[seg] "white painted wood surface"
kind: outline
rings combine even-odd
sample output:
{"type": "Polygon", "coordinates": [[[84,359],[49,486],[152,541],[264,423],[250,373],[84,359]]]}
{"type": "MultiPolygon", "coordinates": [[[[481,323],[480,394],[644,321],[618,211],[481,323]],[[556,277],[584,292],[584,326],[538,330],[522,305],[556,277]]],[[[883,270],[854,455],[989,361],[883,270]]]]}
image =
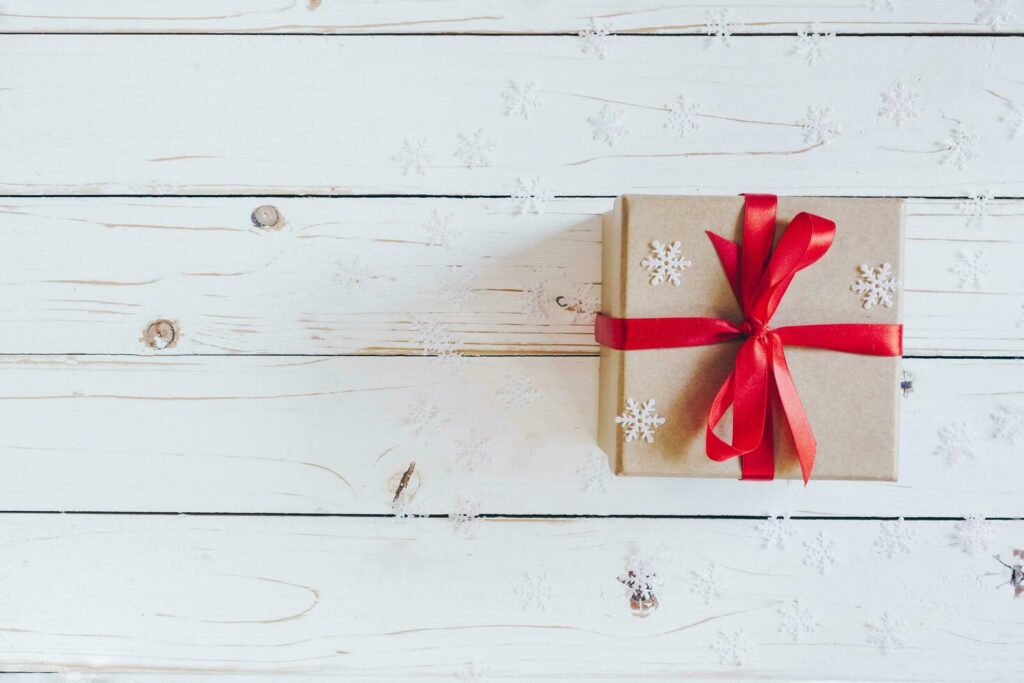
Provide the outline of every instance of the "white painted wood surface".
{"type": "Polygon", "coordinates": [[[513,195],[517,180],[539,179],[541,189],[559,195],[616,195],[624,192],[733,194],[754,189],[789,194],[960,196],[988,188],[1004,198],[1024,195],[1020,140],[1011,140],[1010,103],[1024,100],[1018,66],[1024,59],[1024,39],[1012,36],[996,41],[959,37],[872,37],[834,40],[829,57],[813,68],[795,51],[796,37],[748,37],[722,49],[708,49],[698,40],[668,37],[631,37],[627,51],[605,60],[584,53],[574,37],[396,36],[8,36],[0,44],[1,129],[5,131],[0,194],[358,194],[513,195]],[[900,129],[879,114],[881,95],[899,79],[920,96],[920,115],[900,129]],[[512,80],[535,83],[542,104],[529,120],[506,117],[502,94],[512,80]],[[496,145],[491,166],[468,168],[457,158],[458,136],[481,130],[496,145]],[[666,127],[668,105],[681,95],[702,106],[698,129],[685,139],[666,127]],[[605,108],[624,112],[629,134],[613,147],[595,139],[588,120],[605,108]],[[823,145],[800,126],[810,107],[829,108],[843,133],[823,145]],[[964,170],[944,163],[957,120],[975,141],[964,170]],[[425,141],[427,156],[422,173],[400,161],[404,142],[425,141]]]}
{"type": "MultiPolygon", "coordinates": [[[[414,321],[433,315],[448,328],[462,352],[470,354],[596,354],[591,325],[556,304],[557,297],[572,297],[579,285],[600,293],[600,214],[610,207],[611,199],[561,199],[550,202],[545,215],[519,214],[513,200],[220,198],[72,199],[0,200],[1,280],[8,297],[0,313],[0,350],[6,353],[144,353],[143,330],[157,318],[177,321],[181,334],[174,347],[161,353],[383,354],[420,352],[414,321]],[[447,247],[432,244],[428,227],[434,212],[451,215],[460,235],[447,247]],[[272,202],[285,224],[279,229],[254,228],[250,218],[254,208],[272,202]],[[463,302],[451,302],[445,283],[452,271],[473,273],[463,302]],[[529,315],[527,289],[540,283],[549,316],[529,315]],[[352,272],[364,272],[362,285],[347,282],[352,272]],[[47,244],[45,258],[36,258],[41,244],[47,244]]],[[[1023,204],[1019,201],[994,201],[982,226],[961,211],[962,200],[911,200],[907,206],[907,239],[903,286],[907,355],[1020,355],[1024,348],[1024,284],[1018,264],[1024,261],[1023,204]],[[960,255],[982,251],[991,269],[981,289],[961,288],[953,270],[960,255]]]]}
{"type": "Polygon", "coordinates": [[[408,33],[575,33],[588,26],[590,17],[620,33],[702,34],[710,12],[727,10],[736,33],[769,33],[805,31],[811,23],[821,30],[845,33],[1019,33],[1024,25],[1019,14],[995,28],[971,0],[895,0],[887,5],[886,0],[790,0],[784,3],[768,1],[703,0],[699,3],[640,0],[459,0],[377,0],[371,3],[334,0],[43,0],[9,0],[0,11],[0,32],[137,32],[408,33]]]}
{"type": "MultiPolygon", "coordinates": [[[[607,680],[722,678],[805,680],[1018,680],[1024,663],[1021,635],[1024,613],[1003,582],[1003,568],[984,551],[972,556],[953,546],[954,522],[912,522],[911,552],[888,558],[878,552],[879,521],[796,521],[785,549],[763,549],[755,521],[742,520],[479,520],[470,539],[453,533],[448,520],[239,517],[19,515],[6,518],[3,530],[5,580],[20,589],[8,595],[1,651],[8,669],[109,671],[122,673],[323,675],[391,680],[455,680],[476,662],[484,680],[526,679],[607,680]],[[631,615],[625,588],[616,581],[637,551],[657,557],[659,608],[643,620],[631,615]],[[819,626],[794,644],[778,611],[798,598],[819,626]],[[872,629],[887,611],[901,623],[900,640],[886,653],[871,641],[872,629]],[[739,668],[712,648],[719,636],[739,631],[750,644],[739,668]],[[820,534],[835,546],[824,574],[805,562],[805,546],[820,534]],[[538,605],[520,595],[527,573],[539,578],[543,589],[538,605]],[[719,593],[705,599],[696,576],[711,570],[719,593]]],[[[992,550],[1008,551],[1024,532],[1024,522],[992,522],[992,550]]]]}

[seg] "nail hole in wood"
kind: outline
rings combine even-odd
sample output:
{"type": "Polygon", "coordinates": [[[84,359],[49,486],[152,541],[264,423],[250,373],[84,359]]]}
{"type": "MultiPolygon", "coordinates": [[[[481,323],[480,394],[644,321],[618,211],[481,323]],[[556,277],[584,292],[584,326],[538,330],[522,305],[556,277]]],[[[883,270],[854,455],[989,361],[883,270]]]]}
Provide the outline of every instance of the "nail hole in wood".
{"type": "Polygon", "coordinates": [[[284,224],[283,216],[275,206],[267,204],[259,206],[252,212],[251,217],[252,222],[255,227],[274,230],[279,230],[284,224]]]}
{"type": "Polygon", "coordinates": [[[172,321],[164,319],[160,319],[150,323],[144,331],[143,340],[147,347],[159,350],[171,348],[175,346],[179,336],[178,328],[176,323],[172,321]]]}

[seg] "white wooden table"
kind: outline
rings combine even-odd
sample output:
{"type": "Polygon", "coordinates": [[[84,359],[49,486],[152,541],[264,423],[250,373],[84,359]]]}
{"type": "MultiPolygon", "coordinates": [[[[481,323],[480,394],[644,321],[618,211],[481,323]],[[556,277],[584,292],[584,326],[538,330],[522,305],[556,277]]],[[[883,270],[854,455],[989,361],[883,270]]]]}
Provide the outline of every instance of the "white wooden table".
{"type": "Polygon", "coordinates": [[[256,681],[371,680],[1024,680],[1024,600],[1013,601],[1008,571],[991,556],[1024,547],[1024,162],[1024,6],[978,0],[811,0],[683,3],[640,0],[380,0],[7,0],[0,9],[0,280],[0,563],[0,668],[5,680],[211,681],[231,672],[256,681]],[[613,480],[595,444],[597,359],[589,324],[570,303],[593,296],[600,279],[600,214],[623,192],[733,194],[741,191],[908,197],[903,291],[907,341],[899,483],[613,480]],[[658,609],[638,619],[618,578],[636,557],[656,567],[658,609]],[[726,11],[728,40],[705,36],[705,22],[726,11]],[[592,128],[602,111],[623,127],[592,128]],[[895,115],[885,99],[903,94],[895,115]]]}

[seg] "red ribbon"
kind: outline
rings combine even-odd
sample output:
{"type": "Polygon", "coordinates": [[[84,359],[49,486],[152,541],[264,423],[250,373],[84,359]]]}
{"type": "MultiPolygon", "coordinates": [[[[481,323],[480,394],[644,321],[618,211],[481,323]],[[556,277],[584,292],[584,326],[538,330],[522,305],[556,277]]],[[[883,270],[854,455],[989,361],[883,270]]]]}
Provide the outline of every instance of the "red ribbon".
{"type": "Polygon", "coordinates": [[[708,232],[745,320],[739,324],[717,318],[614,318],[598,314],[595,325],[595,338],[600,345],[621,350],[691,347],[744,339],[737,353],[734,368],[711,403],[706,430],[706,455],[717,462],[740,456],[742,479],[774,479],[772,396],[777,397],[793,438],[805,485],[809,479],[816,455],[816,441],[785,359],[784,345],[824,348],[842,352],[884,356],[902,355],[902,325],[880,324],[837,324],[803,325],[772,328],[768,326],[795,274],[819,260],[829,250],[835,235],[835,222],[803,211],[792,219],[772,251],[776,220],[777,198],[773,195],[745,195],[742,245],[708,232]],[[723,440],[713,432],[730,407],[734,408],[732,443],[723,440]]]}

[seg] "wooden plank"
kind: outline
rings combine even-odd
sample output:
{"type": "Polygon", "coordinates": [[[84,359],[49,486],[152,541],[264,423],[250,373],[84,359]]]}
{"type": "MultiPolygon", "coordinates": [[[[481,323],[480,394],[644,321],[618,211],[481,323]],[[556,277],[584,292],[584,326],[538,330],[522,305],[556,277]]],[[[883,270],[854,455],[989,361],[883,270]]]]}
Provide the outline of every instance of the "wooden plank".
{"type": "Polygon", "coordinates": [[[1015,65],[1024,61],[1024,41],[1012,37],[995,43],[962,37],[835,39],[822,63],[812,67],[795,51],[794,37],[753,37],[735,41],[731,48],[707,49],[701,40],[634,36],[617,48],[623,52],[605,61],[583,53],[576,37],[18,36],[2,41],[0,126],[5,132],[0,194],[399,194],[514,195],[518,180],[557,195],[615,195],[626,191],[732,193],[754,189],[782,193],[959,196],[988,187],[1005,198],[1024,195],[1019,143],[1012,142],[1012,104],[1024,98],[1015,65]],[[898,79],[920,98],[911,107],[921,112],[902,129],[879,114],[883,96],[898,79]],[[506,116],[504,95],[512,82],[535,83],[540,105],[529,120],[506,116]],[[683,138],[670,125],[668,106],[681,96],[700,106],[697,129],[683,138]],[[598,120],[604,106],[612,119],[621,112],[630,132],[613,147],[595,137],[590,120],[598,120]],[[488,166],[469,168],[459,138],[479,132],[493,145],[488,166]],[[830,120],[842,128],[818,124],[813,108],[831,108],[830,120]],[[963,126],[962,158],[950,154],[958,124],[963,126]]]}
{"type": "Polygon", "coordinates": [[[907,360],[913,391],[902,400],[900,483],[778,481],[771,483],[686,479],[612,478],[596,444],[597,360],[592,358],[479,358],[468,361],[455,377],[426,358],[194,357],[134,358],[6,356],[0,359],[0,493],[5,510],[174,511],[392,514],[396,490],[414,462],[401,499],[414,514],[447,514],[468,505],[488,514],[589,514],[875,516],[1020,516],[1020,463],[1008,434],[998,439],[993,415],[1005,408],[1020,414],[1024,361],[907,360]],[[939,453],[941,430],[960,422],[967,424],[974,455],[953,466],[939,453]],[[511,382],[526,380],[526,400],[510,400],[511,382]]]}
{"type": "MultiPolygon", "coordinates": [[[[598,297],[600,277],[600,213],[610,207],[610,199],[553,200],[544,215],[520,215],[511,200],[231,198],[153,199],[0,199],[0,230],[4,245],[0,275],[6,296],[0,310],[0,350],[4,353],[148,353],[166,345],[144,333],[154,321],[166,319],[177,325],[177,339],[162,354],[224,353],[357,354],[418,353],[423,349],[415,321],[436,318],[448,329],[455,346],[466,354],[596,354],[589,322],[555,303],[576,295],[578,286],[598,297]],[[449,216],[458,235],[446,248],[435,243],[428,227],[435,215],[449,216]],[[283,227],[255,228],[250,219],[255,208],[272,203],[283,227]],[[538,284],[543,312],[527,292],[538,284]]],[[[902,274],[908,355],[1020,355],[1024,350],[1018,263],[1024,262],[1024,234],[1019,230],[1024,204],[1017,200],[993,201],[984,226],[973,226],[954,200],[913,200],[908,203],[906,262],[902,274]],[[960,255],[982,251],[991,268],[979,291],[960,287],[954,268],[960,255]]],[[[858,264],[850,264],[852,284],[858,264]]]]}
{"type": "Polygon", "coordinates": [[[763,549],[755,523],[747,520],[489,520],[476,522],[473,539],[454,534],[446,520],[61,516],[5,516],[2,527],[7,582],[20,587],[7,601],[0,652],[6,671],[70,669],[97,673],[330,675],[407,681],[420,676],[450,680],[473,669],[500,680],[533,677],[580,680],[750,679],[885,680],[962,681],[1012,680],[1024,665],[1020,636],[1024,614],[1009,587],[994,588],[1009,576],[990,553],[1010,554],[1024,532],[1024,522],[992,522],[989,546],[971,555],[952,545],[956,522],[908,522],[911,552],[889,558],[879,552],[880,522],[794,522],[786,550],[763,549]],[[617,581],[636,552],[650,554],[661,585],[653,588],[659,607],[643,620],[632,615],[626,589],[617,581]],[[781,613],[797,599],[817,626],[794,642],[781,613]],[[738,665],[715,649],[720,637],[740,633],[748,648],[738,665]],[[804,548],[820,535],[836,562],[820,574],[804,548]],[[888,613],[897,626],[884,653],[872,628],[888,613]],[[525,599],[520,593],[528,575],[538,578],[540,597],[525,599]]]}
{"type": "Polygon", "coordinates": [[[736,0],[705,0],[698,4],[653,2],[649,0],[563,0],[557,3],[487,0],[443,0],[426,3],[409,0],[389,0],[366,3],[336,2],[317,0],[171,0],[139,2],[128,0],[10,0],[0,13],[0,30],[7,32],[202,32],[431,33],[514,33],[577,32],[588,26],[589,16],[616,32],[702,34],[710,13],[727,10],[736,33],[771,33],[804,31],[809,24],[838,33],[966,33],[1020,32],[1024,26],[1019,16],[1006,18],[997,28],[977,4],[955,0],[869,0],[854,5],[847,0],[791,0],[783,4],[762,0],[737,6],[736,0]]]}

